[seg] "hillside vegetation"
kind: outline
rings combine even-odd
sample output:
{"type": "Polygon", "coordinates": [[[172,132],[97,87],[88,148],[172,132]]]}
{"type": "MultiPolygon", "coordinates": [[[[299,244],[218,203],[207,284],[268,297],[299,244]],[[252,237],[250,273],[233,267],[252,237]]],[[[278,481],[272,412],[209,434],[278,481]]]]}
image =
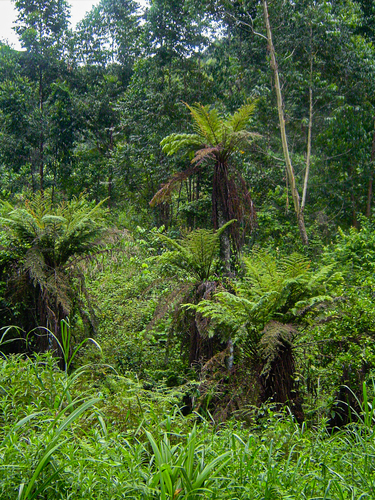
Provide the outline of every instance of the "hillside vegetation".
{"type": "Polygon", "coordinates": [[[141,6],[132,0],[101,0],[73,30],[69,23],[69,5],[63,0],[15,0],[18,17],[16,28],[23,50],[18,52],[2,41],[0,49],[0,499],[134,499],[157,500],[235,499],[356,500],[374,498],[375,240],[373,193],[375,150],[375,8],[366,0],[298,1],[155,0],[141,6]]]}

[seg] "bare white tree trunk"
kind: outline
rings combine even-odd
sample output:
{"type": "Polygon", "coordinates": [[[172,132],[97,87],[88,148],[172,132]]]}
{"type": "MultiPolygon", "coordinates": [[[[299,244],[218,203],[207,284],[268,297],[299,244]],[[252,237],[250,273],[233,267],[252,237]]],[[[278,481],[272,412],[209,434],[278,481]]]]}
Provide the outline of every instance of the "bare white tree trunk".
{"type": "Polygon", "coordinates": [[[310,72],[309,95],[309,113],[308,136],[307,145],[306,168],[305,173],[303,190],[301,206],[302,212],[305,206],[306,200],[307,189],[309,177],[311,156],[312,131],[313,109],[313,94],[312,87],[313,61],[312,38],[312,26],[310,26],[311,53],[310,56],[310,72]]]}
{"type": "Polygon", "coordinates": [[[282,95],[276,58],[272,37],[272,33],[269,20],[268,7],[267,0],[263,0],[264,17],[266,26],[268,46],[271,58],[270,65],[274,73],[275,87],[277,99],[277,104],[281,137],[284,157],[294,206],[301,238],[304,245],[308,245],[308,239],[305,226],[303,212],[303,207],[300,202],[299,194],[296,185],[296,180],[293,166],[291,162],[288,145],[285,124],[282,95]]]}

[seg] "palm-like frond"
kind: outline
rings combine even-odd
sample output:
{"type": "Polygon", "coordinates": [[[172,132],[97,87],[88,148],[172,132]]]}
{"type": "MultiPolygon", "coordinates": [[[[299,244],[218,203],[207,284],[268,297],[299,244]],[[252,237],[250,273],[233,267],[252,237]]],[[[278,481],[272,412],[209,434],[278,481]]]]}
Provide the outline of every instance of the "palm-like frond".
{"type": "Polygon", "coordinates": [[[169,201],[172,193],[175,187],[184,180],[188,178],[193,174],[197,172],[199,168],[199,165],[195,165],[183,171],[175,173],[157,192],[149,203],[150,203],[150,206],[154,206],[165,201],[169,201]]]}
{"type": "Polygon", "coordinates": [[[254,132],[250,132],[246,130],[239,130],[238,132],[234,132],[227,134],[228,142],[225,146],[225,150],[229,153],[233,153],[233,152],[245,149],[251,145],[256,138],[260,137],[260,134],[254,132]]]}
{"type": "Polygon", "coordinates": [[[83,197],[75,198],[69,202],[63,202],[58,205],[53,205],[48,193],[36,195],[25,203],[25,208],[13,208],[9,203],[3,206],[4,217],[0,217],[0,223],[8,232],[15,248],[17,248],[24,257],[20,267],[29,277],[34,287],[38,287],[48,296],[62,306],[65,311],[69,311],[69,285],[66,272],[72,266],[72,259],[94,252],[97,247],[97,241],[103,230],[103,217],[102,202],[92,208],[83,197]]]}
{"type": "Polygon", "coordinates": [[[174,133],[164,138],[160,143],[165,154],[171,155],[184,148],[188,148],[197,150],[196,156],[193,161],[198,161],[213,153],[227,155],[231,153],[250,142],[259,135],[245,130],[257,104],[254,102],[249,102],[242,106],[232,115],[227,118],[222,117],[217,109],[202,105],[198,103],[191,105],[186,104],[192,116],[195,134],[180,134],[174,133]]]}
{"type": "Polygon", "coordinates": [[[213,301],[207,300],[202,300],[197,306],[190,306],[205,317],[207,317],[219,324],[231,329],[235,336],[244,329],[252,332],[258,331],[270,320],[274,312],[273,307],[274,302],[277,295],[277,291],[269,291],[259,298],[252,300],[242,296],[232,294],[228,292],[220,292],[216,294],[213,301]]]}
{"type": "Polygon", "coordinates": [[[102,207],[104,200],[92,208],[89,207],[85,199],[81,198],[77,198],[66,204],[60,205],[59,209],[64,215],[64,221],[62,224],[60,233],[55,246],[60,263],[63,264],[69,260],[71,256],[79,256],[94,252],[96,250],[98,237],[103,233],[103,217],[104,213],[102,207]]]}
{"type": "Polygon", "coordinates": [[[0,224],[7,227],[11,229],[13,235],[25,244],[30,244],[37,238],[39,233],[40,227],[35,219],[31,213],[24,209],[13,210],[13,207],[9,207],[12,209],[8,212],[6,217],[0,217],[0,224]]]}
{"type": "Polygon", "coordinates": [[[205,318],[209,318],[221,327],[229,328],[232,332],[236,332],[248,319],[248,314],[253,310],[254,304],[247,300],[233,295],[226,292],[220,292],[215,295],[215,300],[202,300],[197,304],[185,304],[183,308],[194,310],[199,313],[205,318]]]}
{"type": "Polygon", "coordinates": [[[191,106],[186,104],[193,118],[193,126],[197,134],[201,139],[201,144],[205,144],[208,146],[217,146],[223,142],[223,135],[225,131],[223,118],[215,108],[210,109],[210,106],[204,106],[198,103],[191,106]]]}
{"type": "Polygon", "coordinates": [[[248,102],[240,107],[235,113],[226,120],[226,126],[234,133],[241,131],[247,126],[255,110],[256,105],[256,101],[251,101],[253,102],[248,102]]]}
{"type": "Polygon", "coordinates": [[[174,252],[169,252],[163,255],[163,259],[168,262],[188,272],[200,281],[204,281],[208,279],[210,275],[214,261],[218,254],[220,242],[220,236],[227,227],[235,221],[233,220],[225,224],[220,229],[216,231],[204,229],[200,229],[190,232],[184,239],[174,240],[164,235],[158,235],[162,240],[170,246],[174,248],[174,252]]]}
{"type": "Polygon", "coordinates": [[[184,148],[199,149],[202,145],[202,137],[197,134],[181,134],[173,133],[163,139],[160,144],[162,147],[163,152],[169,156],[174,154],[184,148]]]}
{"type": "Polygon", "coordinates": [[[192,163],[197,163],[195,164],[200,165],[205,159],[209,158],[213,158],[220,153],[220,148],[216,147],[204,147],[195,152],[194,159],[193,157],[192,163]]]}

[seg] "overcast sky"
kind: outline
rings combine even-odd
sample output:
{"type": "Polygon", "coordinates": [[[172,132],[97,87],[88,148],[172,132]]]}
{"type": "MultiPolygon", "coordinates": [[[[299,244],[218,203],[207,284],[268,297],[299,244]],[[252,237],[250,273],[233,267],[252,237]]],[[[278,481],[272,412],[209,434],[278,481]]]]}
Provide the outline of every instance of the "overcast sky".
{"type": "MultiPolygon", "coordinates": [[[[19,49],[21,48],[16,34],[12,28],[17,16],[14,4],[11,0],[0,0],[0,40],[7,40],[14,48],[19,49]]],[[[100,0],[68,0],[68,2],[71,6],[71,22],[73,27],[83,18],[86,12],[90,10],[92,6],[98,4],[100,0]]]]}

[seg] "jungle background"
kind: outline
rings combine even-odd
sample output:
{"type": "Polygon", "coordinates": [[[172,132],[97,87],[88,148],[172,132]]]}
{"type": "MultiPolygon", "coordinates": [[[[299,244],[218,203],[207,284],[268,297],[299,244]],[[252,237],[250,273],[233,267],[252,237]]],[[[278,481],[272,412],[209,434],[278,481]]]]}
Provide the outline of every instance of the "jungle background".
{"type": "Polygon", "coordinates": [[[375,150],[375,4],[370,0],[199,0],[154,0],[142,6],[131,0],[101,0],[73,30],[69,23],[69,5],[63,0],[15,0],[18,16],[16,28],[23,49],[18,51],[0,41],[0,493],[1,499],[183,499],[362,499],[375,497],[374,443],[375,231],[373,201],[375,150]]]}

